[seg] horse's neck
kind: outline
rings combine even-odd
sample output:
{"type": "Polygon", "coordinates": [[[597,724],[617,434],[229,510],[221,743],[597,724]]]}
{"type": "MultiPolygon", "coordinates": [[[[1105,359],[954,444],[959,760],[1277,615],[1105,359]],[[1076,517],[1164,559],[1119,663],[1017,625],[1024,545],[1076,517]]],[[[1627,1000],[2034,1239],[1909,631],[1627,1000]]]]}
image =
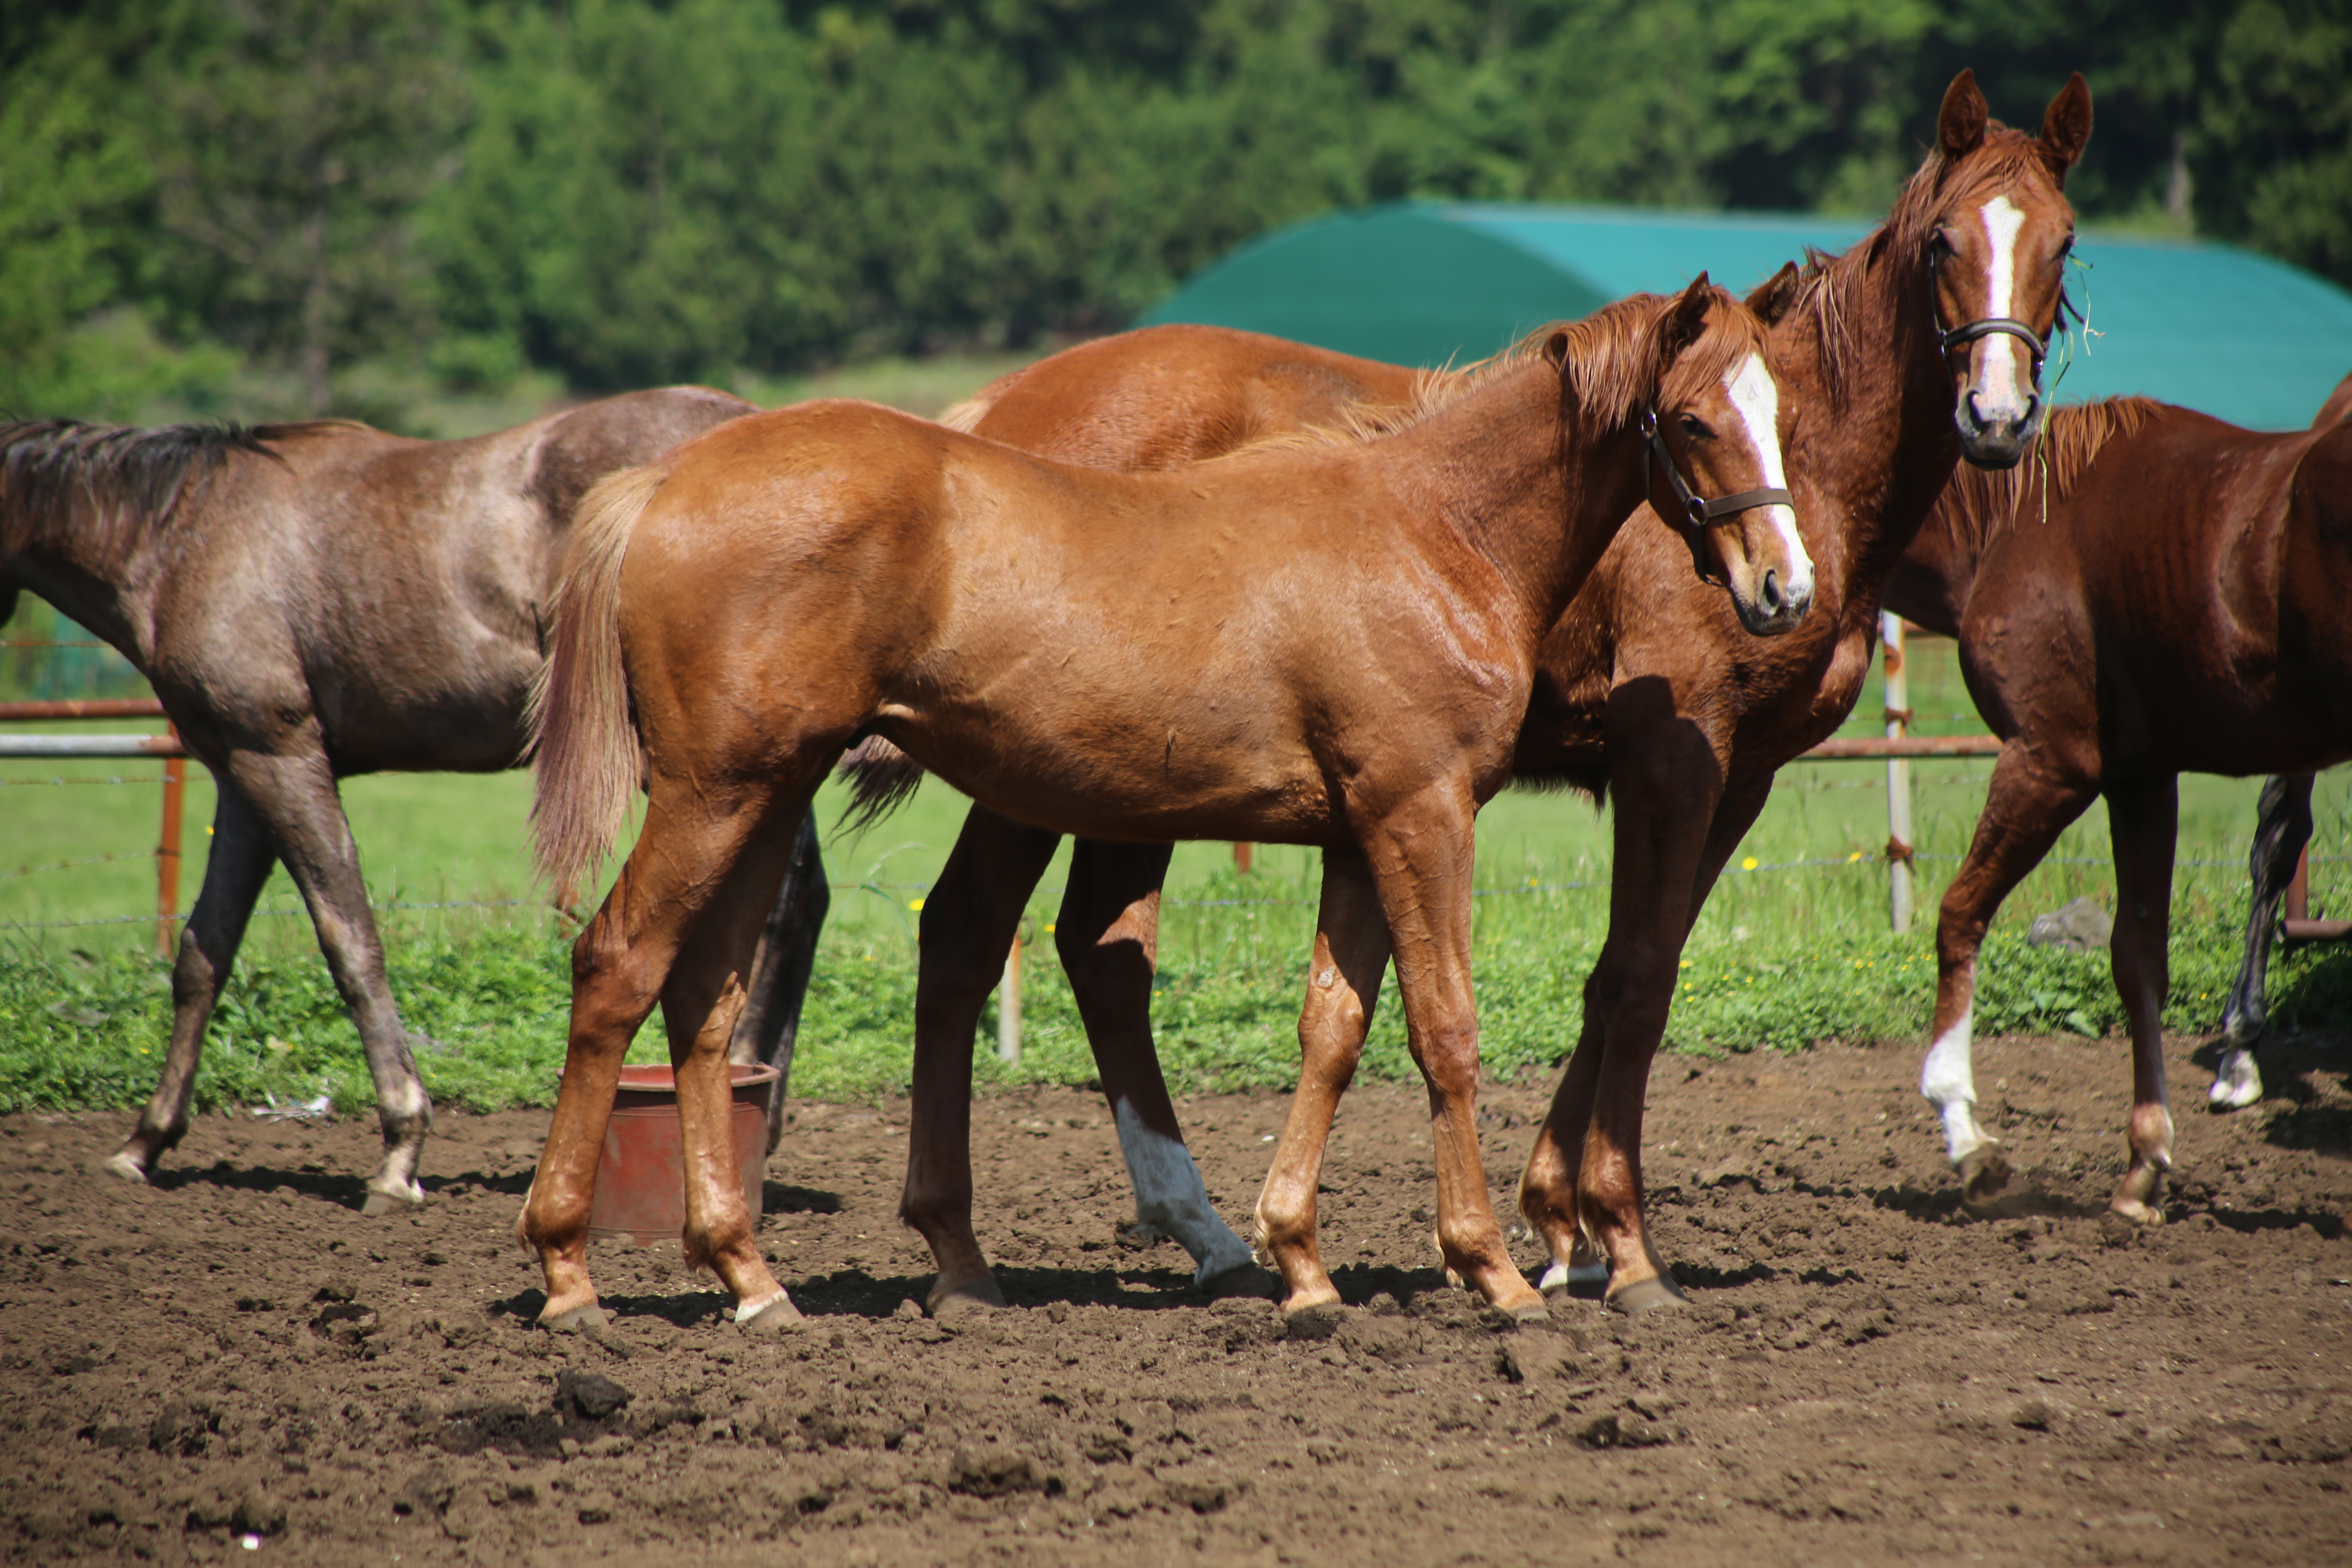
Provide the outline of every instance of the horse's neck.
{"type": "MultiPolygon", "coordinates": [[[[1948,376],[1936,347],[1928,276],[1923,260],[1889,254],[1866,277],[1850,306],[1849,337],[1859,346],[1850,360],[1842,398],[1819,400],[1813,418],[1828,420],[1826,438],[1813,441],[1812,481],[1841,511],[1845,523],[1814,552],[1818,597],[1838,605],[1842,626],[1848,630],[1874,624],[1883,586],[1932,509],[1959,459],[1948,376]]],[[[1790,323],[1808,355],[1819,355],[1815,321],[1801,314],[1790,323]]],[[[1817,363],[1811,382],[1824,386],[1828,379],[1817,363]]]]}
{"type": "Polygon", "coordinates": [[[37,595],[69,618],[140,664],[148,641],[143,633],[144,613],[141,607],[162,568],[144,529],[110,530],[90,515],[91,504],[86,498],[70,502],[68,516],[35,519],[23,528],[0,569],[13,583],[37,595]]]}
{"type": "Polygon", "coordinates": [[[1402,434],[1380,443],[1378,452],[1400,488],[1424,498],[1517,594],[1533,637],[1557,619],[1621,522],[1641,501],[1642,469],[1632,428],[1597,429],[1590,419],[1561,424],[1564,407],[1558,370],[1540,359],[1502,373],[1402,434]]]}

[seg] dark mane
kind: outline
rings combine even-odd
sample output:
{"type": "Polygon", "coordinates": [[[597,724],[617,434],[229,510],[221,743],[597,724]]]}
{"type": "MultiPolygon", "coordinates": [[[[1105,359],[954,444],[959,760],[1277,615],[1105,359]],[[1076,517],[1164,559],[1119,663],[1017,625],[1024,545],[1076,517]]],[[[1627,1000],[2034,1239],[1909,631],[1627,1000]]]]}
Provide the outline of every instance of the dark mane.
{"type": "Polygon", "coordinates": [[[227,422],[179,425],[151,428],[95,424],[74,420],[0,422],[0,545],[11,551],[25,549],[37,536],[76,526],[74,501],[86,499],[92,513],[78,526],[100,531],[113,542],[128,543],[134,531],[156,530],[166,523],[185,497],[209,481],[233,452],[245,452],[278,461],[270,442],[323,430],[359,427],[339,420],[247,426],[227,422]]]}
{"type": "Polygon", "coordinates": [[[2108,442],[2136,433],[2168,405],[2145,396],[2122,396],[2049,409],[2042,430],[2025,461],[2008,470],[1990,471],[1962,464],[1937,500],[1930,527],[1941,524],[1980,546],[2020,517],[2041,518],[2047,504],[2065,498],[2108,442]]]}
{"type": "Polygon", "coordinates": [[[1883,262],[1924,271],[1924,250],[1943,211],[1978,191],[2008,182],[2022,171],[2035,170],[2049,177],[2035,138],[1995,121],[1988,122],[1981,146],[1962,159],[1950,159],[1940,147],[1933,148],[1900,192],[1885,223],[1842,254],[1832,255],[1808,247],[1791,310],[1811,318],[1824,380],[1832,401],[1844,402],[1857,346],[1853,337],[1853,307],[1874,269],[1883,262]]]}

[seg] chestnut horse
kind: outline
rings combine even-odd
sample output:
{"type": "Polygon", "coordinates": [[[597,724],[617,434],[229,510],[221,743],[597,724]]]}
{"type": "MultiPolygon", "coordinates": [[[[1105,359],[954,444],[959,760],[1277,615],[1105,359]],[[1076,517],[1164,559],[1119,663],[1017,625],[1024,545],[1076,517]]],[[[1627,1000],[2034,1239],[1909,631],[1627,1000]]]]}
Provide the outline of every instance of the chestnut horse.
{"type": "MultiPolygon", "coordinates": [[[[285,862],[311,914],[321,948],[362,1040],[378,1100],[384,1153],[367,1186],[367,1213],[423,1201],[416,1172],[432,1110],[390,989],[356,849],[337,795],[339,778],[382,770],[488,771],[515,766],[526,752],[523,706],[572,508],[595,480],[754,407],[705,388],[677,388],[611,398],[488,437],[444,442],[406,439],[344,422],[142,429],[54,420],[0,425],[0,621],[29,589],[114,646],[148,679],[191,752],[213,772],[219,795],[203,887],[180,941],[173,975],[173,1021],[159,1086],[107,1171],[140,1182],[184,1132],[204,1033],[273,860],[285,862]]],[[[803,975],[770,1016],[778,1030],[795,1021],[803,975]]]]}
{"type": "Polygon", "coordinates": [[[2287,434],[2252,433],[2196,412],[2137,398],[2056,410],[2032,464],[2006,477],[1969,476],[1948,490],[1890,589],[1888,604],[1921,624],[1958,636],[1963,673],[1980,714],[2004,742],[1969,851],[1943,898],[1937,927],[1937,994],[1922,1090],[1937,1107],[1968,1197],[1981,1201],[2006,1184],[2007,1161],[1974,1113],[1969,1023],[1979,947],[2000,902],[2096,796],[2106,800],[2117,882],[2111,965],[2130,1029],[2135,1075],[2126,1169],[2110,1207],[2138,1224],[2157,1224],[2172,1142],[2161,1038],[2179,773],[2305,772],[2352,758],[2352,423],[2287,434]]]}
{"type": "Polygon", "coordinates": [[[772,900],[795,824],[825,770],[861,733],[878,733],[978,800],[1030,826],[1109,838],[1245,838],[1323,847],[1326,888],[1313,966],[1319,994],[1357,1014],[1392,952],[1433,1108],[1441,1242],[1450,1265],[1503,1309],[1540,1312],[1490,1209],[1475,1133],[1476,1027],[1469,982],[1471,835],[1476,806],[1502,785],[1538,640],[1637,502],[1656,453],[1743,506],[1787,504],[1760,322],[1703,277],[1677,299],[1643,295],[1547,335],[1389,436],[1286,444],[1164,475],[1071,468],[865,404],[821,403],[738,421],[592,496],[566,573],[545,692],[537,816],[541,868],[561,882],[585,872],[614,839],[639,778],[649,774],[645,829],[578,945],[568,1068],[520,1230],[547,1273],[546,1324],[592,1321],[598,1311],[584,1250],[596,1164],[627,1039],[658,999],[671,1037],[687,1153],[686,1255],[718,1270],[748,1328],[798,1319],[756,1247],[732,1155],[725,1061],[760,912],[772,900]]]}
{"type": "MultiPolygon", "coordinates": [[[[2073,216],[2062,184],[2089,134],[2090,96],[2077,76],[2051,102],[2039,140],[1992,124],[1970,73],[1960,73],[1943,101],[1937,145],[1882,228],[1840,258],[1778,277],[1750,301],[1775,317],[1769,338],[1775,374],[1809,395],[1792,401],[1791,471],[1813,568],[1813,615],[1787,636],[1758,642],[1661,529],[1625,530],[1542,644],[1532,706],[1513,763],[1518,778],[1614,795],[1615,849],[1610,938],[1587,987],[1582,1036],[1522,1183],[1522,1207],[1553,1250],[1547,1289],[1610,1272],[1578,1246],[1589,1223],[1616,1266],[1611,1298],[1633,1310],[1677,1299],[1640,1224],[1639,1128],[1649,1059],[1662,1035],[1684,940],[1719,869],[1764,804],[1776,769],[1836,729],[1859,696],[1874,644],[1880,584],[1961,458],[2012,464],[2038,426],[2040,343],[2055,321],[2073,216]]],[[[906,1215],[929,1239],[942,1269],[933,1293],[997,1299],[971,1228],[967,1115],[971,1031],[1024,903],[1051,849],[976,813],[927,902],[921,996],[943,996],[939,1027],[920,1029],[906,1215]],[[935,910],[971,925],[969,939],[929,919],[935,910]]],[[[1165,1099],[1149,1058],[1148,995],[1162,851],[1079,845],[1057,931],[1078,1005],[1116,1106],[1129,1089],[1165,1099]]],[[[1166,390],[1209,398],[1198,406],[1124,395],[1122,379],[1160,391],[1157,345],[1133,333],[1046,361],[994,389],[976,427],[1011,439],[1152,451],[1154,420],[1179,430],[1217,427],[1233,396],[1180,380],[1166,390]]],[[[1175,1126],[1121,1112],[1118,1120],[1146,1217],[1151,1191],[1198,1192],[1175,1126]]],[[[1236,1268],[1240,1244],[1200,1199],[1170,1229],[1198,1258],[1203,1284],[1236,1268]]],[[[1271,1247],[1293,1305],[1332,1299],[1312,1244],[1311,1215],[1271,1247]]],[[[1325,1100],[1352,1068],[1353,1047],[1325,1059],[1328,1022],[1313,990],[1301,1036],[1325,1100]]],[[[1356,363],[1328,370],[1392,401],[1403,372],[1381,378],[1356,363]]],[[[1268,364],[1315,353],[1276,344],[1256,351],[1268,364]]],[[[1251,370],[1229,356],[1219,363],[1237,384],[1251,370]]],[[[903,780],[876,778],[862,786],[870,799],[903,780]]]]}
{"type": "MultiPolygon", "coordinates": [[[[2280,906],[2311,834],[2312,774],[2301,773],[2269,777],[2259,799],[2257,828],[2249,858],[2252,893],[2242,965],[2225,1006],[2223,1052],[2209,1091],[2209,1103],[2216,1111],[2241,1109],[2259,1101],[2263,1091],[2254,1053],[2267,1027],[2265,988],[2270,947],[2277,928],[2280,906]]],[[[2352,375],[2347,375],[2326,399],[2309,428],[2322,432],[2352,419],[2352,375]]]]}

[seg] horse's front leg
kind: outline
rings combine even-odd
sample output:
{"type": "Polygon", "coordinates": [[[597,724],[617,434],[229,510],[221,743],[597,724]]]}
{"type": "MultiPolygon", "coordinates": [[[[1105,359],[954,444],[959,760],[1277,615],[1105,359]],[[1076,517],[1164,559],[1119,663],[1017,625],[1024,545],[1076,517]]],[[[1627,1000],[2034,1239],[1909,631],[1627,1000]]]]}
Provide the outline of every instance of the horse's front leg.
{"type": "Polygon", "coordinates": [[[1941,900],[1937,935],[1938,973],[1930,1046],[1922,1068],[1921,1091],[1936,1106],[1966,1202],[1982,1204],[2000,1193],[2010,1169],[1998,1142],[1983,1130],[1976,1116],[1972,1063],[1972,1005],[1977,958],[1991,918],[2016,884],[2033,868],[2095,795],[2086,770],[2063,767],[2032,740],[2021,737],[2005,745],[1993,771],[1985,805],[1966,858],[1941,900]]]}
{"type": "Polygon", "coordinates": [[[970,1140],[972,1054],[981,1012],[1000,977],[1030,893],[1051,858],[1059,837],[974,807],[921,912],[908,1170],[899,1210],[902,1220],[924,1236],[939,1270],[925,1304],[935,1315],[965,1307],[1005,1305],[973,1228],[970,1140]]]}
{"type": "Polygon", "coordinates": [[[205,1034],[257,901],[277,857],[268,832],[228,778],[220,781],[214,828],[202,889],[178,945],[173,974],[173,1023],[160,1079],[134,1130],[101,1169],[128,1180],[143,1182],[163,1152],[174,1146],[184,1135],[205,1034]]]}
{"type": "Polygon", "coordinates": [[[2172,1164],[2173,1125],[2168,1108],[2161,1016],[2168,987],[2168,936],[2171,877],[2177,846],[2178,780],[2168,776],[2157,783],[2106,792],[2117,876],[2117,906],[2110,949],[2113,973],[2130,1028],[2134,1068],[2134,1101],[2128,1123],[2129,1166],[2110,1204],[2116,1211],[2140,1225],[2160,1225],[2163,1182],[2172,1164]]]}
{"type": "Polygon", "coordinates": [[[230,780],[270,831],[280,857],[304,899],[329,968],[361,1037],[376,1095],[384,1152],[378,1170],[368,1181],[363,1212],[374,1216],[425,1201],[417,1177],[423,1144],[432,1123],[432,1110],[384,973],[383,948],[373,917],[355,842],[340,805],[333,774],[312,725],[286,754],[236,752],[228,763],[230,780]]]}
{"type": "Polygon", "coordinates": [[[1266,1295],[1271,1285],[1246,1245],[1218,1215],[1186,1143],[1157,1059],[1150,1029],[1150,1005],[1156,965],[1159,901],[1172,847],[1080,839],[1074,847],[1066,895],[1055,926],[1056,950],[1073,993],[1112,1113],[1134,1192],[1138,1224],[1176,1239],[1196,1261],[1195,1288],[1211,1296],[1266,1295]]]}
{"type": "Polygon", "coordinates": [[[1369,824],[1362,836],[1390,929],[1411,1050],[1429,1089],[1438,1194],[1437,1241],[1446,1266],[1493,1305],[1518,1317],[1540,1316],[1545,1303],[1514,1262],[1492,1207],[1477,1129],[1478,1030],[1472,981],[1474,805],[1467,788],[1429,788],[1369,824]]]}
{"type": "Polygon", "coordinates": [[[2225,1006],[2223,1052],[2209,1093],[2209,1103],[2216,1111],[2241,1109],[2257,1102],[2263,1092],[2255,1054],[2267,1026],[2265,991],[2268,960],[2283,899],[2311,834],[2312,773],[2271,776],[2261,792],[2256,832],[2250,855],[2252,898],[2242,966],[2225,1006]]]}
{"type": "Polygon", "coordinates": [[[1286,1311],[1336,1302],[1340,1299],[1319,1258],[1316,1202],[1324,1153],[1339,1102],[1359,1062],[1391,945],[1372,871],[1362,852],[1351,846],[1328,848],[1308,987],[1298,1026],[1302,1058],[1299,1082],[1256,1206],[1255,1230],[1259,1251],[1281,1274],[1286,1311]]]}
{"type": "Polygon", "coordinates": [[[770,1085],[764,1152],[772,1155],[781,1140],[799,1022],[812,976],[818,939],[831,904],[813,810],[803,816],[797,832],[795,851],[765,922],[746,1003],[738,1016],[729,1054],[734,1064],[775,1066],[779,1077],[770,1085]]]}

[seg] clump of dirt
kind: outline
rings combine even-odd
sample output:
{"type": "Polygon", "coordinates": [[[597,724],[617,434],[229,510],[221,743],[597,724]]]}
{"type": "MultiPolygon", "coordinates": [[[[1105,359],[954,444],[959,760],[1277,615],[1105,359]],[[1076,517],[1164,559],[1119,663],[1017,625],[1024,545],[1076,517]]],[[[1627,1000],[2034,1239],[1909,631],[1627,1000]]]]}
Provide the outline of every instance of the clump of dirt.
{"type": "MultiPolygon", "coordinates": [[[[1426,1104],[1417,1086],[1362,1085],[1347,1099],[1324,1184],[1325,1251],[1347,1305],[1285,1321],[1266,1301],[1199,1300],[1173,1246],[1138,1250],[1110,1118],[1091,1096],[1049,1089],[991,1097],[975,1112],[981,1216],[1012,1310],[940,1324],[921,1316],[927,1258],[895,1219],[905,1108],[800,1104],[767,1187],[762,1244],[811,1322],[790,1338],[743,1340],[722,1319],[725,1298],[667,1247],[599,1244],[593,1259],[614,1326],[584,1338],[536,1332],[537,1271],[511,1239],[544,1117],[445,1115],[428,1149],[425,1209],[387,1221],[358,1214],[373,1129],[205,1118],[145,1191],[89,1174],[123,1130],[120,1116],[0,1119],[0,1551],[19,1561],[643,1561],[688,1549],[699,1563],[938,1563],[1043,1552],[1054,1560],[1656,1561],[2338,1562],[2352,1560],[2352,1396],[2344,1365],[2352,1321],[2352,1106],[2345,1040],[2303,1040],[2264,1068],[2279,1097],[2227,1119],[2191,1108],[2204,1079],[2179,1042],[2179,1168],[2170,1225],[2143,1233],[2105,1214],[2120,1168],[2127,1065],[2116,1042],[2011,1038],[1979,1047],[1984,1108],[2021,1175],[1991,1214],[1962,1208],[1904,1047],[1659,1064],[1646,1152],[1655,1229],[1695,1304],[1637,1321],[1564,1301],[1546,1324],[1513,1328],[1445,1284],[1432,1246],[1426,1104]]],[[[1238,1225],[1253,1201],[1284,1101],[1200,1096],[1182,1108],[1212,1189],[1238,1225]]],[[[1483,1093],[1487,1159],[1502,1212],[1550,1084],[1530,1079],[1483,1093]]]]}

